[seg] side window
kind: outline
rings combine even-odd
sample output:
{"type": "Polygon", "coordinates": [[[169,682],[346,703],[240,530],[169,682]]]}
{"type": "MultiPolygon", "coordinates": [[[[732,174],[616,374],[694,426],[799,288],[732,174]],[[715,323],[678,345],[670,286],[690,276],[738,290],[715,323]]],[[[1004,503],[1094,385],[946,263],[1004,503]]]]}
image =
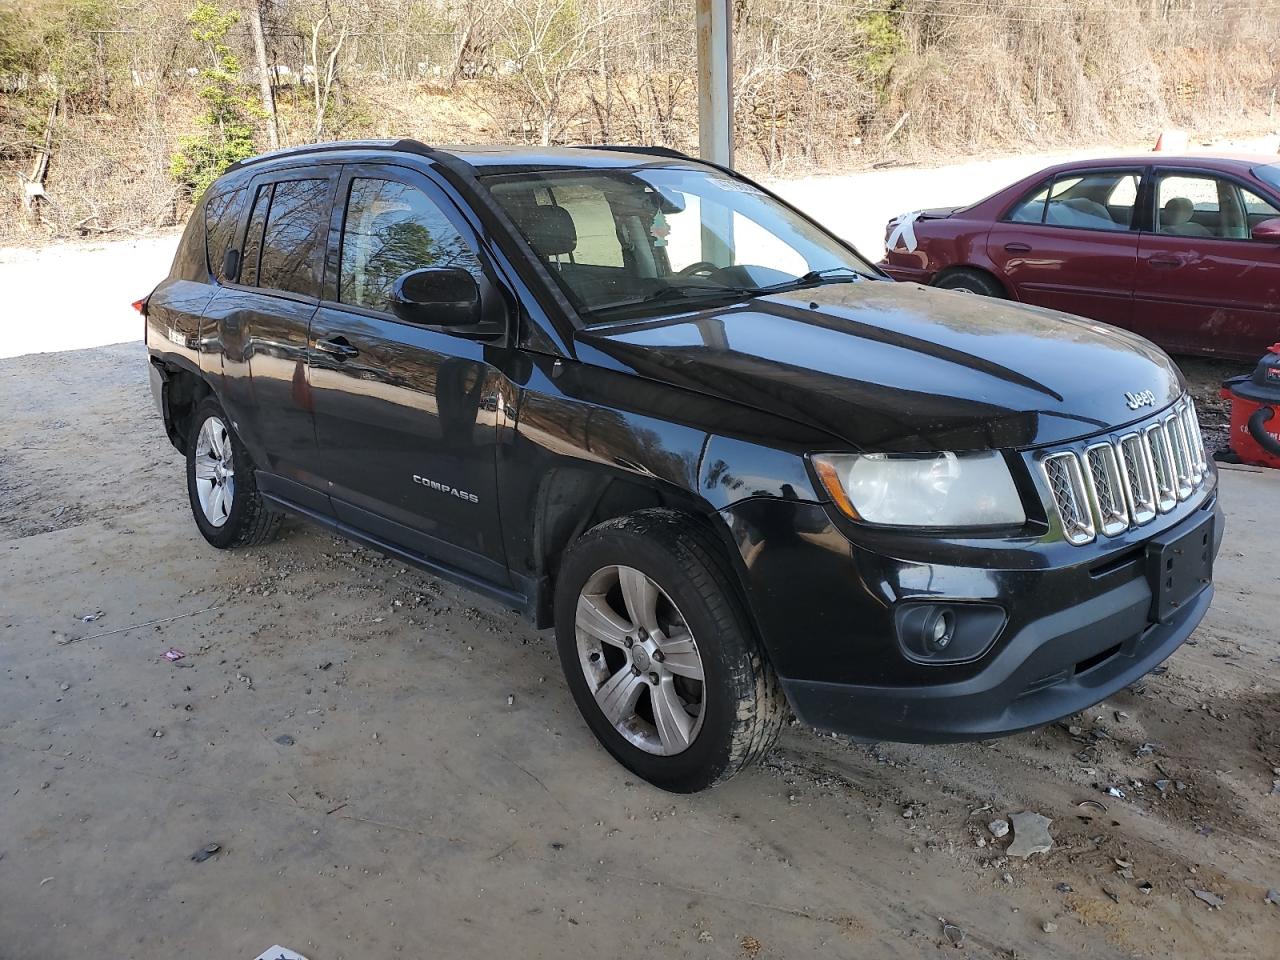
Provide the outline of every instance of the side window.
{"type": "Polygon", "coordinates": [[[1138,190],[1138,173],[1124,171],[1079,173],[1060,176],[1049,186],[1037,187],[1013,208],[1006,219],[1012,222],[1032,223],[1108,231],[1126,231],[1130,229],[1138,190]]]}
{"type": "Polygon", "coordinates": [[[1046,184],[1035,188],[1012,209],[1006,219],[1011,222],[1028,223],[1042,223],[1044,219],[1044,213],[1050,185],[1046,184]]]}
{"type": "Polygon", "coordinates": [[[227,280],[223,270],[226,252],[235,246],[236,233],[246,189],[242,188],[208,199],[205,211],[205,230],[206,252],[209,272],[222,284],[227,280]]]}
{"type": "Polygon", "coordinates": [[[1275,206],[1230,179],[1206,175],[1168,175],[1161,178],[1157,195],[1157,232],[1165,235],[1230,239],[1251,239],[1253,227],[1264,220],[1280,215],[1275,206]]]}
{"type": "Polygon", "coordinates": [[[388,310],[393,282],[407,272],[426,267],[458,266],[479,277],[480,266],[475,253],[434,202],[419,189],[399,182],[355,177],[351,182],[346,208],[342,237],[339,301],[378,310],[388,310]]]}
{"type": "Polygon", "coordinates": [[[314,180],[282,181],[275,184],[263,237],[258,279],[258,286],[289,292],[314,296],[318,295],[320,268],[324,244],[324,233],[328,220],[329,181],[314,180]]]}
{"type": "Polygon", "coordinates": [[[264,227],[273,189],[273,184],[264,184],[257,189],[253,207],[247,229],[244,247],[241,258],[240,283],[249,286],[257,285],[264,227]]]}
{"type": "Polygon", "coordinates": [[[1128,231],[1132,217],[1132,203],[1113,212],[1108,205],[1113,194],[1124,181],[1130,178],[1132,174],[1112,172],[1101,172],[1063,178],[1056,181],[1046,203],[1045,224],[1099,230],[1128,231]]]}
{"type": "Polygon", "coordinates": [[[1238,190],[1241,197],[1250,238],[1253,230],[1262,221],[1273,218],[1280,217],[1280,209],[1247,189],[1239,187],[1238,190]]]}
{"type": "Polygon", "coordinates": [[[1157,233],[1167,235],[1197,237],[1228,237],[1226,220],[1235,219],[1237,230],[1241,219],[1239,212],[1233,217],[1223,208],[1221,188],[1229,186],[1215,177],[1196,175],[1174,175],[1160,177],[1156,195],[1157,233]]]}
{"type": "Polygon", "coordinates": [[[1106,205],[1113,221],[1129,226],[1132,222],[1134,208],[1137,201],[1140,178],[1138,174],[1134,173],[1123,176],[1115,185],[1106,201],[1106,205]]]}

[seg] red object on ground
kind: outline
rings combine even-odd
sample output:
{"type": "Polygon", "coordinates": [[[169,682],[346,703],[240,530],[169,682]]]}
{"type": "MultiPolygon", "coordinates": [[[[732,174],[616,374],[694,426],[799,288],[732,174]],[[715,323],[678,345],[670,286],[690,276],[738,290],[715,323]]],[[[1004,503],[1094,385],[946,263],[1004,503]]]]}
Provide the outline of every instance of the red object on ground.
{"type": "Polygon", "coordinates": [[[1224,383],[1221,395],[1232,402],[1229,444],[1232,451],[1243,463],[1280,469],[1280,341],[1271,346],[1252,375],[1230,379],[1224,383]]]}

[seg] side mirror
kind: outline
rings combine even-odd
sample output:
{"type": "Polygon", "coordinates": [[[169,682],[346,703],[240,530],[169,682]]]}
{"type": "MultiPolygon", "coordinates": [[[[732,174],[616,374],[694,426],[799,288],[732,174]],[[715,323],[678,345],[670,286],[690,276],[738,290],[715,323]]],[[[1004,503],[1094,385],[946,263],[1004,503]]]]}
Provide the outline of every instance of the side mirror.
{"type": "Polygon", "coordinates": [[[1270,218],[1257,223],[1251,230],[1251,239],[1280,243],[1280,218],[1270,218]]]}
{"type": "Polygon", "coordinates": [[[231,248],[225,252],[222,267],[222,275],[225,280],[229,282],[237,282],[239,278],[239,271],[241,263],[241,255],[239,250],[231,248]]]}
{"type": "Polygon", "coordinates": [[[477,324],[481,318],[480,290],[471,272],[457,267],[431,267],[414,270],[404,274],[393,282],[391,297],[391,307],[396,316],[404,321],[422,325],[439,326],[465,326],[477,324]]]}

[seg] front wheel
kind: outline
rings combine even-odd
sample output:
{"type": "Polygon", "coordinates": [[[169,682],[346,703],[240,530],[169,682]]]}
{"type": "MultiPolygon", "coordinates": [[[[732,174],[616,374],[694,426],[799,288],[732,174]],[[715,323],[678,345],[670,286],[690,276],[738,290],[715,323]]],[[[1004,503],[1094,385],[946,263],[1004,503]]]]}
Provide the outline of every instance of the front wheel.
{"type": "Polygon", "coordinates": [[[235,433],[229,419],[214,397],[207,397],[198,404],[192,419],[187,448],[187,485],[193,516],[202,535],[213,547],[224,548],[264,543],[274,537],[281,523],[281,514],[268,508],[256,486],[252,462],[235,433]]]}
{"type": "Polygon", "coordinates": [[[694,518],[666,510],[647,510],[599,524],[569,550],[558,577],[555,602],[557,646],[573,697],[594,735],[619,762],[654,785],[675,792],[694,792],[724,781],[765,753],[773,745],[788,713],[777,678],[763,655],[728,568],[710,531],[694,518]]]}

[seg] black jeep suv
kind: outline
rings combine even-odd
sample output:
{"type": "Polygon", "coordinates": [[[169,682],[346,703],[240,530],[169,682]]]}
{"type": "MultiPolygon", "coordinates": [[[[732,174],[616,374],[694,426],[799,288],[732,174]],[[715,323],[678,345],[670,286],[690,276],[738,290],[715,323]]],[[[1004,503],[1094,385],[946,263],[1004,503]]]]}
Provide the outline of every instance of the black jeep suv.
{"type": "Polygon", "coordinates": [[[791,708],[806,724],[859,737],[927,742],[988,738],[1041,724],[1095,704],[1164,661],[1205,616],[1221,526],[1215,480],[1180,373],[1160,350],[1133,334],[1048,311],[890,281],[842,240],[739,174],[658,148],[437,149],[407,140],[319,145],[239,162],[210,188],[188,225],[170,275],[144,303],[152,383],[170,440],[186,455],[189,498],[200,533],[217,548],[262,542],[276,531],[282,511],[299,515],[524,611],[537,627],[553,625],[569,688],[596,737],[626,767],[667,790],[694,791],[728,777],[768,749],[791,708]]]}

